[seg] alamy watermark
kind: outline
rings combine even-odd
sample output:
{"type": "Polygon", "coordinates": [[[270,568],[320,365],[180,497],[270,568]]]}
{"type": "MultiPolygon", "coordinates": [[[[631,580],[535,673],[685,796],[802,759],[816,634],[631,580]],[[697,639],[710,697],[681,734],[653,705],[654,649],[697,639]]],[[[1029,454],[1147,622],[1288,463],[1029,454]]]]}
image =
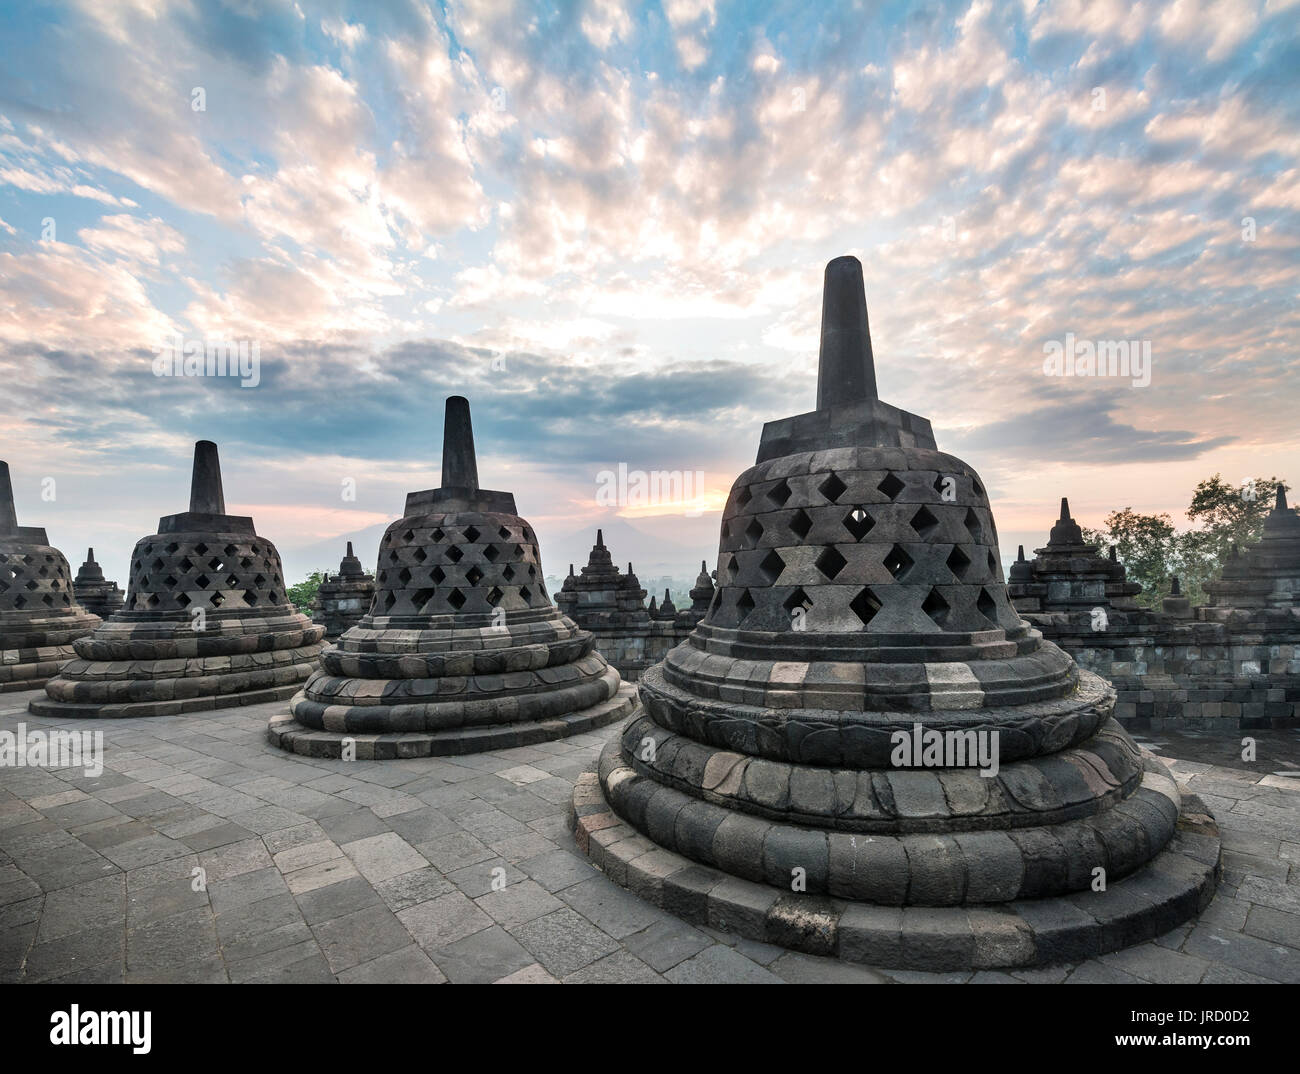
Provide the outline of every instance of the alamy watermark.
{"type": "Polygon", "coordinates": [[[1071,333],[1066,333],[1064,340],[1047,340],[1043,345],[1043,373],[1048,376],[1093,377],[1129,377],[1133,387],[1147,387],[1151,381],[1152,345],[1150,340],[1079,340],[1071,333]]]}
{"type": "Polygon", "coordinates": [[[102,730],[60,730],[28,729],[25,723],[20,723],[15,731],[0,729],[0,768],[12,767],[49,768],[83,768],[86,777],[95,778],[102,774],[104,769],[104,734],[102,730]]]}
{"type": "Polygon", "coordinates": [[[704,513],[699,501],[704,492],[704,471],[630,470],[626,463],[619,463],[616,470],[602,470],[596,474],[597,485],[596,503],[604,507],[648,507],[680,504],[686,508],[683,513],[688,517],[698,517],[704,513]]]}
{"type": "Polygon", "coordinates": [[[179,332],[158,347],[152,365],[154,376],[201,377],[225,377],[240,378],[241,387],[256,387],[260,382],[260,342],[256,341],[213,338],[186,340],[179,332]]]}
{"type": "Polygon", "coordinates": [[[890,740],[893,748],[890,755],[891,764],[898,768],[979,768],[981,777],[992,778],[998,774],[1000,751],[998,729],[972,729],[968,730],[924,728],[921,723],[914,723],[911,730],[897,730],[891,733],[890,740]]]}

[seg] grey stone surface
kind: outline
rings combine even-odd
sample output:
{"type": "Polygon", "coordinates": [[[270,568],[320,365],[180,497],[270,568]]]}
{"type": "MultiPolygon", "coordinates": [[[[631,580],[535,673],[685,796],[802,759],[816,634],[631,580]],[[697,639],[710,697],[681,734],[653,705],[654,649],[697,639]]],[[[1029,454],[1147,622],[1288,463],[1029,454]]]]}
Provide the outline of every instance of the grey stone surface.
{"type": "MultiPolygon", "coordinates": [[[[462,817],[500,812],[538,783],[520,784],[498,776],[525,766],[588,769],[614,729],[548,745],[550,761],[517,749],[479,756],[474,768],[429,758],[390,766],[301,758],[272,749],[261,736],[271,704],[171,717],[69,724],[105,730],[105,771],[98,779],[70,769],[0,768],[0,981],[169,981],[438,982],[452,975],[442,961],[473,971],[461,952],[482,952],[502,970],[520,963],[516,943],[530,961],[493,979],[523,982],[646,980],[807,980],[974,981],[979,975],[887,970],[785,952],[710,926],[697,927],[636,900],[637,917],[627,894],[591,866],[564,827],[569,794],[527,825],[530,848],[548,847],[511,864],[450,819],[451,830],[426,843],[411,842],[416,830],[397,830],[403,818],[460,803],[462,817]],[[294,891],[307,867],[282,873],[276,857],[325,839],[340,847],[389,832],[429,862],[414,870],[372,882],[341,852],[352,871],[294,891]],[[270,828],[197,853],[178,840],[164,844],[163,858],[125,869],[100,851],[157,835],[180,814],[203,830],[226,820],[211,807],[244,814],[261,810],[270,828]],[[512,884],[529,880],[563,905],[530,921],[505,927],[457,886],[450,874],[495,862],[506,864],[512,884]],[[286,786],[315,788],[347,809],[317,822],[274,804],[286,786]],[[87,799],[111,805],[132,836],[102,844],[103,820],[80,824],[69,810],[87,799]],[[351,917],[388,952],[335,969],[367,954],[346,948],[351,917]],[[405,797],[421,804],[409,813],[377,815],[405,797]],[[207,891],[193,891],[191,870],[204,869],[207,891]],[[436,843],[446,857],[440,861],[425,851],[436,843]],[[453,853],[447,838],[464,842],[453,853]],[[437,907],[450,894],[454,906],[437,907]]],[[[1172,774],[1192,793],[1211,786],[1218,794],[1225,851],[1240,857],[1240,887],[1220,891],[1195,925],[1096,961],[1106,979],[1268,982],[1286,977],[1285,966],[1300,964],[1300,948],[1287,941],[1300,915],[1276,907],[1281,891],[1300,888],[1300,864],[1277,833],[1300,807],[1300,789],[1263,783],[1258,773],[1175,761],[1172,774]]],[[[31,723],[22,694],[0,698],[0,731],[31,723]]],[[[1032,983],[1064,980],[1079,968],[1074,962],[1042,970],[1016,970],[1012,977],[1032,983]]]]}

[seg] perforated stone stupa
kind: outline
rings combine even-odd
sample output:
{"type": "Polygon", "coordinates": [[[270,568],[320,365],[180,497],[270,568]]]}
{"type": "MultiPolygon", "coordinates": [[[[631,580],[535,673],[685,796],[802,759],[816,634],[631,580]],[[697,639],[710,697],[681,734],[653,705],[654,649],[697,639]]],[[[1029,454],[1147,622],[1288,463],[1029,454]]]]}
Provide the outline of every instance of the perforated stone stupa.
{"type": "Polygon", "coordinates": [[[105,620],[123,607],[125,596],[116,582],[105,578],[101,567],[95,559],[93,548],[88,548],[86,560],[79,569],[72,583],[77,602],[93,614],[105,620]]]}
{"type": "Polygon", "coordinates": [[[536,535],[528,522],[518,516],[512,493],[480,489],[468,401],[458,396],[446,401],[441,488],[408,494],[404,517],[390,525],[380,544],[374,604],[361,621],[321,654],[321,667],[292,701],[289,714],[272,718],[267,732],[272,743],[303,755],[376,759],[476,752],[541,742],[596,728],[628,714],[634,692],[594,648],[593,638],[553,606],[545,590],[536,535]]]}
{"type": "Polygon", "coordinates": [[[0,461],[0,693],[41,688],[74,653],[72,643],[98,626],[100,618],[76,602],[69,563],[59,550],[50,546],[44,527],[18,525],[8,464],[0,461]]]}
{"type": "Polygon", "coordinates": [[[572,818],[579,845],[613,880],[690,920],[804,951],[888,966],[937,969],[1035,965],[1090,956],[1155,936],[1197,913],[1214,893],[1220,845],[1210,817],[1111,718],[1115,692],[1019,618],[1007,597],[987,494],[977,474],[965,462],[937,450],[929,421],[878,401],[860,263],[846,256],[826,268],[817,411],[765,425],[755,466],[738,476],[723,511],[715,594],[708,614],[689,638],[641,677],[639,707],[575,789],[572,818]]]}
{"type": "Polygon", "coordinates": [[[46,696],[31,701],[30,710],[37,715],[67,717],[125,717],[166,715],[287,699],[310,674],[325,631],[296,610],[286,597],[280,555],[273,544],[256,533],[251,517],[227,515],[216,443],[200,440],[195,447],[189,511],[161,518],[157,533],[144,537],[135,545],[125,605],[93,633],[74,642],[75,655],[46,686],[46,696]]]}
{"type": "Polygon", "coordinates": [[[374,576],[366,572],[353,551],[353,544],[349,540],[337,574],[322,581],[312,604],[312,621],[324,626],[326,639],[333,640],[358,623],[369,609],[374,596],[375,584],[374,576]]]}
{"type": "Polygon", "coordinates": [[[1211,621],[1253,617],[1294,623],[1300,620],[1300,516],[1288,506],[1285,487],[1278,485],[1274,507],[1265,518],[1261,539],[1225,564],[1218,580],[1206,584],[1205,589],[1211,594],[1212,604],[1201,610],[1202,618],[1211,621]]]}

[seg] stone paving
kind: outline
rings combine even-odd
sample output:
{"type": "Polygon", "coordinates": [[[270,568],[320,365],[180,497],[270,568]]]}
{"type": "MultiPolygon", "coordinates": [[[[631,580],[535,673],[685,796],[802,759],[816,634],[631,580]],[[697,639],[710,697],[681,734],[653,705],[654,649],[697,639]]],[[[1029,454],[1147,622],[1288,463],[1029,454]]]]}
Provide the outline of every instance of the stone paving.
{"type": "Polygon", "coordinates": [[[1300,982],[1300,778],[1186,761],[1172,762],[1173,774],[1211,807],[1223,834],[1224,880],[1215,899],[1200,919],[1146,944],[1084,963],[1032,971],[934,974],[873,969],[797,954],[685,923],[613,885],[578,852],[564,820],[574,783],[618,727],[539,745],[463,757],[371,762],[304,758],[275,749],[265,739],[266,722],[283,702],[179,716],[107,721],[44,721],[26,713],[32,692],[0,696],[0,731],[74,729],[105,733],[103,775],[90,779],[79,769],[0,767],[0,982],[595,982],[916,983],[1300,982]],[[194,891],[194,869],[204,871],[207,889],[194,891]]]}

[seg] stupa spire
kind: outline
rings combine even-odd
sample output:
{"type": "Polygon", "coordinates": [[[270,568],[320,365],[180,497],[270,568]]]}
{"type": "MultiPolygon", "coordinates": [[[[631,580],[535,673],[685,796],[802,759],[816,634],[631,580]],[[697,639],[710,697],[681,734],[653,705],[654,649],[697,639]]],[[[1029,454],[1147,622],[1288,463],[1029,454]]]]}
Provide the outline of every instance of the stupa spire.
{"type": "Polygon", "coordinates": [[[822,410],[835,406],[845,406],[878,398],[861,262],[851,255],[832,259],[825,267],[819,365],[817,409],[822,410]]]}
{"type": "Polygon", "coordinates": [[[476,492],[479,488],[476,458],[469,402],[465,397],[451,396],[446,399],[442,461],[442,487],[465,489],[476,492]]]}
{"type": "Polygon", "coordinates": [[[189,512],[198,514],[225,515],[226,512],[217,443],[210,441],[202,440],[195,443],[189,512]]]}
{"type": "Polygon", "coordinates": [[[17,529],[17,520],[10,474],[7,462],[0,461],[0,532],[9,532],[17,529]]]}

